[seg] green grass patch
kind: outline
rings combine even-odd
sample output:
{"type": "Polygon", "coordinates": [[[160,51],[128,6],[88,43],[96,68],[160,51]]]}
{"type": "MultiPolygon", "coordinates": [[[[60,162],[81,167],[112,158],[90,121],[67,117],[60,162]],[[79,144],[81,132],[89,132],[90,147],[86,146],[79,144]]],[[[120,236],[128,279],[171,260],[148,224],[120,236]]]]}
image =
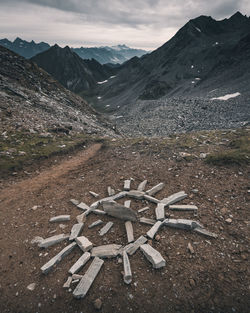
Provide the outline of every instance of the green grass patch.
{"type": "Polygon", "coordinates": [[[235,164],[242,165],[246,165],[250,163],[250,137],[244,134],[239,137],[239,138],[232,140],[229,144],[227,149],[216,153],[211,154],[207,157],[205,161],[209,164],[218,165],[230,165],[235,164]]]}
{"type": "Polygon", "coordinates": [[[64,134],[54,134],[50,137],[43,137],[39,134],[32,134],[20,131],[22,132],[8,132],[6,138],[1,138],[0,145],[0,172],[5,173],[11,171],[16,171],[22,169],[24,165],[32,164],[35,161],[48,158],[55,155],[67,154],[68,153],[91,142],[100,142],[103,140],[99,138],[94,138],[84,134],[76,134],[71,136],[64,134]]]}

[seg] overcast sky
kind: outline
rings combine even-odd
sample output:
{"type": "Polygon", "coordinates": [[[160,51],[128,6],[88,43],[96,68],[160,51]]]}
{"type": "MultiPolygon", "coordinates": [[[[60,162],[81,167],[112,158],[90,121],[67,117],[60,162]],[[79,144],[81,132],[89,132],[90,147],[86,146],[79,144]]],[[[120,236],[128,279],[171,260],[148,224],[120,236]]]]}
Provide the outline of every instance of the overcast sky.
{"type": "Polygon", "coordinates": [[[187,21],[200,15],[209,15],[216,19],[223,19],[229,17],[238,11],[245,15],[250,16],[250,0],[216,0],[212,1],[206,0],[0,0],[0,38],[7,38],[13,41],[17,36],[27,40],[44,41],[50,44],[58,43],[61,46],[69,45],[74,47],[85,46],[95,46],[125,44],[132,47],[141,48],[152,50],[160,46],[173,36],[179,28],[183,26],[187,21]]]}

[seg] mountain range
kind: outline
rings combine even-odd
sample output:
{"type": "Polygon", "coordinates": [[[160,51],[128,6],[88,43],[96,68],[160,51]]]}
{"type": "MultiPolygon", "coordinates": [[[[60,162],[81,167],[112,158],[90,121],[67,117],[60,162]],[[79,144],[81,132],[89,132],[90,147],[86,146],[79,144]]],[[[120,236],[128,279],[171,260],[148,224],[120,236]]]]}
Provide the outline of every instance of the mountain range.
{"type": "MultiPolygon", "coordinates": [[[[107,47],[109,46],[99,47],[90,47],[70,48],[83,59],[93,59],[97,60],[101,64],[109,63],[116,64],[120,64],[126,61],[135,56],[139,57],[149,52],[141,49],[134,49],[129,47],[125,45],[116,45],[118,46],[107,47]]],[[[13,51],[26,58],[30,58],[42,52],[47,50],[51,47],[49,44],[44,42],[36,43],[33,40],[29,42],[18,37],[12,42],[7,39],[0,39],[0,45],[13,51]]]]}
{"type": "Polygon", "coordinates": [[[117,69],[99,63],[94,59],[88,60],[84,60],[81,58],[72,50],[67,46],[64,48],[59,47],[58,45],[54,45],[54,46],[43,52],[31,58],[31,61],[35,62],[36,64],[50,74],[57,80],[65,87],[72,91],[77,93],[85,91],[93,90],[97,85],[98,82],[104,81],[115,73],[117,69]]]}
{"type": "Polygon", "coordinates": [[[205,95],[215,88],[220,96],[219,88],[226,90],[248,91],[250,82],[250,74],[247,68],[250,68],[250,59],[249,55],[250,45],[250,18],[243,15],[237,11],[231,18],[217,21],[210,17],[206,16],[201,16],[195,19],[191,20],[178,31],[175,36],[155,51],[140,58],[135,57],[123,64],[115,79],[109,81],[105,84],[99,86],[98,95],[102,97],[101,103],[94,98],[93,102],[100,107],[108,104],[111,108],[115,109],[117,102],[121,106],[129,104],[135,104],[136,100],[151,100],[161,98],[165,96],[182,95],[205,95]]]}

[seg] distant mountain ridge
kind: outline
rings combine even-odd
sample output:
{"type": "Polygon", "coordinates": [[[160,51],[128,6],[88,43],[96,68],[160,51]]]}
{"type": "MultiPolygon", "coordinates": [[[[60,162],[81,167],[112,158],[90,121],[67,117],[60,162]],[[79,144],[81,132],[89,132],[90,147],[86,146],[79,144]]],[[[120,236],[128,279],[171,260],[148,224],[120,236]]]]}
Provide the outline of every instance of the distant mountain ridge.
{"type": "Polygon", "coordinates": [[[100,64],[94,59],[88,60],[84,60],[77,55],[74,51],[67,46],[64,48],[59,47],[58,45],[54,45],[54,46],[47,50],[31,58],[31,61],[35,62],[36,64],[47,72],[60,82],[63,86],[74,92],[80,92],[87,91],[96,87],[98,82],[104,81],[111,76],[116,72],[116,70],[108,66],[100,64]]]}
{"type": "Polygon", "coordinates": [[[212,90],[222,88],[226,89],[237,88],[247,91],[250,84],[250,74],[248,70],[250,66],[249,50],[250,18],[242,15],[239,11],[228,19],[217,21],[210,17],[206,16],[201,16],[191,20],[182,27],[171,39],[158,49],[149,54],[145,55],[140,58],[135,57],[124,63],[121,68],[115,79],[99,87],[98,95],[102,97],[101,100],[93,99],[93,103],[100,108],[108,105],[110,110],[115,108],[118,101],[120,106],[134,103],[139,99],[143,100],[158,99],[165,96],[169,97],[173,95],[205,95],[212,90]]]}
{"type": "MultiPolygon", "coordinates": [[[[126,61],[135,56],[140,57],[149,52],[141,49],[134,49],[129,47],[125,45],[116,45],[118,46],[107,47],[109,46],[97,47],[90,47],[70,48],[75,52],[83,59],[94,59],[103,64],[107,63],[120,64],[126,61]]],[[[51,47],[49,44],[44,42],[36,43],[33,40],[29,42],[18,37],[12,42],[7,39],[0,39],[0,45],[13,51],[26,58],[30,58],[38,54],[47,50],[51,47]]]]}
{"type": "Polygon", "coordinates": [[[6,38],[0,40],[0,45],[22,56],[26,58],[30,58],[35,55],[41,52],[48,50],[50,47],[50,45],[44,42],[36,43],[32,40],[33,41],[29,42],[18,37],[12,42],[6,38]]]}

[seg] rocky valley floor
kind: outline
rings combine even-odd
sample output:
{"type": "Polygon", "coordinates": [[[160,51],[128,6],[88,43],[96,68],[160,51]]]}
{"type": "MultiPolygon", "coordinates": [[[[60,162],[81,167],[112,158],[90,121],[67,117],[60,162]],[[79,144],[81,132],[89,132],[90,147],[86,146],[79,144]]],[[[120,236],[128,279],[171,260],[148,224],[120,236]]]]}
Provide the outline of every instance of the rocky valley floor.
{"type": "MultiPolygon", "coordinates": [[[[46,161],[36,161],[17,171],[14,176],[10,174],[1,179],[0,202],[1,211],[0,246],[0,312],[7,312],[95,312],[97,303],[101,304],[100,312],[209,312],[248,312],[250,304],[249,267],[249,219],[247,205],[249,198],[249,150],[243,145],[249,143],[249,129],[242,130],[201,132],[171,136],[167,138],[149,139],[119,139],[107,140],[102,143],[90,143],[77,151],[62,156],[54,155],[46,161]],[[101,199],[107,195],[107,187],[111,186],[117,192],[123,189],[124,179],[133,178],[131,187],[136,189],[140,182],[147,178],[149,188],[161,182],[165,183],[164,188],[155,196],[160,199],[182,190],[189,195],[180,204],[193,204],[198,206],[198,214],[183,212],[173,212],[166,209],[166,215],[175,218],[186,218],[199,221],[209,230],[217,234],[218,239],[208,238],[190,231],[167,228],[161,228],[156,239],[148,242],[166,259],[166,266],[160,269],[154,269],[139,250],[130,258],[132,273],[132,284],[126,285],[123,281],[123,267],[118,258],[107,259],[87,295],[84,299],[74,299],[71,291],[62,287],[68,276],[67,272],[72,265],[81,255],[80,250],[75,249],[50,272],[44,276],[39,268],[67,245],[65,241],[43,250],[31,242],[35,236],[49,237],[56,234],[69,233],[76,217],[82,212],[68,200],[73,198],[91,205],[96,199],[88,192],[91,190],[99,194],[101,199]],[[49,219],[54,215],[69,214],[72,220],[62,223],[49,223],[49,219]],[[31,291],[26,287],[35,282],[35,288],[31,291]],[[187,248],[190,243],[194,251],[187,248]]],[[[112,217],[90,214],[87,218],[82,233],[96,246],[111,243],[126,245],[127,239],[124,222],[112,217]],[[98,232],[99,228],[88,229],[89,224],[100,218],[105,222],[111,221],[115,223],[106,235],[101,237],[98,232]]],[[[155,218],[155,204],[132,199],[131,208],[136,211],[145,206],[151,207],[147,212],[137,213],[138,217],[155,218]]],[[[133,221],[135,239],[149,230],[151,226],[133,221]]],[[[89,266],[88,262],[79,274],[84,274],[89,266]]],[[[123,203],[125,199],[120,199],[118,203],[123,203]]],[[[72,292],[76,285],[71,285],[72,292]]]]}

